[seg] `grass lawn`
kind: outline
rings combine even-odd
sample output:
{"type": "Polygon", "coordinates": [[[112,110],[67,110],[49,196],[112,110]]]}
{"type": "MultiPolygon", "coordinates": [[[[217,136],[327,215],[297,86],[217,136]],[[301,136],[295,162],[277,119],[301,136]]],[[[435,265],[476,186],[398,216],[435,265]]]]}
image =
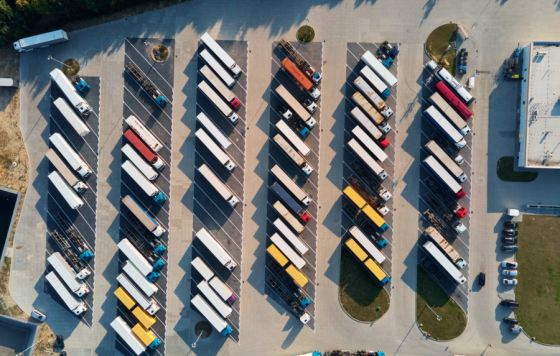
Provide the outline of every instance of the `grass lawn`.
{"type": "Polygon", "coordinates": [[[506,156],[499,159],[497,165],[497,174],[499,178],[503,181],[510,182],[530,182],[536,179],[538,175],[538,172],[514,172],[514,163],[515,165],[514,157],[506,156]]]}
{"type": "Polygon", "coordinates": [[[428,54],[434,61],[447,69],[454,77],[456,72],[456,49],[451,49],[444,54],[446,48],[451,44],[449,43],[457,40],[457,24],[446,24],[435,29],[429,36],[426,42],[426,50],[428,54]],[[447,65],[443,65],[444,59],[447,63],[447,65]]]}
{"type": "Polygon", "coordinates": [[[439,340],[450,340],[455,338],[462,334],[466,327],[467,322],[465,313],[463,311],[422,267],[418,265],[417,272],[417,319],[423,331],[427,333],[433,338],[439,340]],[[427,303],[436,313],[442,317],[442,321],[437,321],[436,315],[426,307],[427,303]]]}
{"type": "Polygon", "coordinates": [[[521,304],[516,311],[520,324],[530,336],[543,343],[560,345],[560,328],[558,328],[558,320],[560,320],[560,217],[548,216],[524,215],[523,222],[519,224],[519,250],[516,255],[516,260],[519,264],[519,274],[517,278],[519,282],[515,289],[516,299],[521,304]]]}
{"type": "Polygon", "coordinates": [[[362,264],[357,261],[347,249],[343,247],[341,257],[341,266],[339,290],[339,297],[344,310],[355,319],[366,322],[372,322],[377,320],[383,316],[388,310],[390,305],[390,298],[388,292],[376,281],[372,277],[362,264]],[[376,310],[379,306],[379,311],[376,310]]]}

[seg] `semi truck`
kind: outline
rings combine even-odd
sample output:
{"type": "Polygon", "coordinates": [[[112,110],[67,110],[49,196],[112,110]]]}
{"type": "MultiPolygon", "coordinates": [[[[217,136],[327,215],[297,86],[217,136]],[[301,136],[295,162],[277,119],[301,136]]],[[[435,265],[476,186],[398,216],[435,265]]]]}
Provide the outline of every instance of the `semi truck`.
{"type": "Polygon", "coordinates": [[[379,129],[386,133],[387,133],[391,130],[391,126],[387,122],[385,118],[378,112],[362,94],[357,90],[351,97],[354,102],[369,116],[374,123],[378,125],[379,129]]]}
{"type": "Polygon", "coordinates": [[[274,221],[274,225],[299,252],[304,255],[309,249],[301,240],[297,235],[292,232],[289,228],[282,220],[278,218],[274,221]]]}
{"type": "Polygon", "coordinates": [[[311,150],[294,132],[283,120],[279,120],[276,124],[277,128],[282,134],[298,151],[298,152],[304,156],[308,156],[311,150]]]}
{"type": "Polygon", "coordinates": [[[425,146],[425,147],[429,153],[433,154],[440,162],[455,178],[461,182],[467,181],[467,176],[455,161],[448,156],[443,150],[435,141],[431,140],[425,146]]]}
{"type": "Polygon", "coordinates": [[[140,339],[143,344],[153,350],[157,349],[162,342],[162,341],[157,338],[148,328],[144,327],[141,323],[137,323],[132,329],[133,333],[140,339]]]}
{"type": "Polygon", "coordinates": [[[208,181],[233,209],[238,204],[239,200],[227,186],[215,174],[206,164],[204,164],[197,169],[208,181]]]}
{"type": "MultiPolygon", "coordinates": [[[[292,264],[290,262],[286,256],[280,251],[276,245],[272,243],[267,249],[267,251],[282,268],[284,268],[284,272],[292,279],[294,283],[303,288],[308,282],[308,278],[292,264]]],[[[268,267],[273,266],[269,263],[268,267]]]]}
{"type": "Polygon", "coordinates": [[[145,276],[139,271],[137,267],[132,264],[128,259],[122,266],[123,270],[126,274],[141,290],[147,297],[150,297],[157,293],[158,289],[155,284],[145,278],[145,276]]]}
{"type": "Polygon", "coordinates": [[[289,211],[280,201],[276,201],[273,205],[274,209],[289,223],[296,232],[301,233],[305,229],[304,225],[299,222],[298,219],[293,216],[289,211]]]}
{"type": "Polygon", "coordinates": [[[241,68],[234,61],[225,51],[209,34],[205,32],[205,33],[201,38],[202,42],[218,57],[227,68],[233,72],[235,76],[239,76],[242,72],[241,68]]]}
{"type": "MultiPolygon", "coordinates": [[[[302,307],[305,308],[311,304],[311,300],[309,298],[301,288],[294,280],[291,275],[286,272],[276,261],[269,261],[266,267],[276,278],[288,291],[291,295],[297,299],[302,307]]],[[[281,254],[274,245],[270,245],[269,249],[271,248],[276,249],[276,253],[281,254]]]]}
{"type": "Polygon", "coordinates": [[[365,199],[367,203],[373,207],[383,216],[387,215],[390,211],[385,205],[383,200],[373,193],[368,187],[366,183],[353,174],[346,179],[351,186],[355,190],[365,199]]]}
{"type": "Polygon", "coordinates": [[[235,295],[231,289],[220,279],[216,276],[215,277],[211,279],[208,283],[220,297],[230,305],[234,305],[233,304],[237,299],[235,295]]]}
{"type": "Polygon", "coordinates": [[[87,309],[85,302],[74,297],[66,288],[58,278],[54,272],[51,272],[46,275],[46,279],[63,301],[73,314],[80,315],[88,310],[87,309]]]}
{"type": "Polygon", "coordinates": [[[389,156],[379,147],[375,141],[371,139],[369,135],[359,126],[357,126],[351,131],[365,147],[366,146],[371,153],[381,162],[385,161],[389,156]]]}
{"type": "Polygon", "coordinates": [[[309,206],[312,200],[277,164],[270,170],[274,175],[294,196],[306,206],[309,206]]]}
{"type": "Polygon", "coordinates": [[[127,258],[129,260],[135,265],[142,274],[150,280],[153,281],[157,280],[159,278],[160,274],[157,269],[158,269],[148,262],[148,261],[137,249],[127,238],[121,240],[117,245],[127,258]]]}
{"type": "Polygon", "coordinates": [[[366,235],[355,226],[352,226],[348,231],[352,236],[366,251],[377,263],[381,265],[386,259],[383,253],[380,252],[374,245],[366,235]]]}
{"type": "Polygon", "coordinates": [[[222,96],[234,109],[238,109],[241,105],[240,101],[232,91],[225,85],[222,82],[212,71],[209,67],[205,65],[199,70],[202,74],[222,96]]]}
{"type": "Polygon", "coordinates": [[[295,298],[287,289],[272,276],[268,276],[265,280],[265,284],[279,297],[298,318],[302,324],[306,324],[310,321],[311,317],[306,311],[304,307],[302,306],[300,301],[295,298]]]}
{"type": "Polygon", "coordinates": [[[423,162],[429,170],[453,193],[455,197],[459,199],[463,198],[466,194],[459,183],[457,182],[433,156],[428,156],[423,162]]]}
{"type": "Polygon", "coordinates": [[[306,264],[304,259],[288,245],[284,239],[277,233],[274,233],[270,238],[274,244],[292,263],[296,268],[300,270],[304,268],[306,264]]]}
{"type": "Polygon", "coordinates": [[[166,231],[155,219],[151,217],[148,213],[134,198],[127,194],[122,200],[123,203],[134,215],[147,229],[157,237],[161,237],[166,231]]]}
{"type": "Polygon", "coordinates": [[[119,315],[110,325],[136,355],[140,355],[146,350],[146,346],[144,344],[137,335],[133,333],[131,328],[127,324],[119,315]]]}
{"type": "Polygon", "coordinates": [[[211,235],[209,231],[202,227],[196,234],[196,236],[216,258],[221,264],[229,270],[233,271],[237,265],[231,256],[217,240],[211,235]]]}
{"type": "Polygon", "coordinates": [[[397,83],[397,79],[373,54],[369,51],[367,51],[362,55],[361,60],[375,72],[389,87],[393,88],[397,83]]]}
{"type": "MultiPolygon", "coordinates": [[[[87,261],[89,258],[93,257],[93,253],[91,251],[89,247],[85,242],[84,238],[79,234],[72,224],[67,218],[65,214],[61,212],[54,214],[54,218],[66,235],[68,240],[70,241],[79,254],[79,258],[83,261],[87,261]]],[[[77,267],[78,269],[76,273],[79,279],[84,279],[92,273],[82,266],[78,266],[74,265],[75,271],[77,267]]],[[[66,256],[67,260],[71,260],[68,254],[68,248],[60,248],[66,256]]],[[[75,258],[75,255],[71,257],[75,258]]]]}
{"type": "Polygon", "coordinates": [[[48,176],[49,179],[65,200],[67,202],[71,209],[78,209],[83,206],[84,202],[76,193],[73,189],[60,175],[57,171],[52,171],[48,176]]]}
{"type": "Polygon", "coordinates": [[[21,39],[13,43],[14,49],[21,53],[21,52],[32,51],[33,49],[47,47],[50,45],[54,44],[68,41],[68,36],[66,32],[61,30],[54,31],[29,37],[21,39]]]}
{"type": "Polygon", "coordinates": [[[315,86],[297,67],[289,58],[285,58],[281,63],[283,69],[288,72],[301,89],[308,93],[315,101],[320,97],[321,93],[315,86]]]}
{"type": "Polygon", "coordinates": [[[162,159],[149,148],[132,130],[129,129],[125,132],[124,136],[130,143],[133,146],[137,149],[143,157],[159,171],[162,171],[165,166],[165,164],[162,159]]]}
{"type": "Polygon", "coordinates": [[[56,229],[51,231],[51,236],[55,241],[66,257],[69,262],[77,273],[78,278],[83,279],[90,275],[91,271],[87,267],[83,260],[76,254],[70,244],[69,239],[64,236],[56,229]]]}
{"type": "MultiPolygon", "coordinates": [[[[311,113],[302,106],[287,90],[283,85],[279,85],[275,90],[281,99],[293,110],[295,114],[301,118],[310,129],[316,125],[317,121],[312,117],[311,113]]],[[[289,110],[282,114],[282,116],[287,119],[291,119],[293,113],[289,110]]]]}
{"type": "Polygon", "coordinates": [[[473,116],[473,114],[461,100],[441,81],[436,84],[434,88],[436,92],[437,92],[457,111],[462,118],[466,121],[473,116]]]}
{"type": "Polygon", "coordinates": [[[427,251],[430,256],[437,261],[440,265],[452,278],[458,284],[462,285],[468,280],[462,274],[440,250],[439,248],[434,245],[430,240],[423,245],[424,250],[427,251]]]}
{"type": "Polygon", "coordinates": [[[464,88],[460,84],[445,68],[440,68],[435,70],[435,73],[437,77],[448,84],[467,105],[474,101],[474,99],[470,93],[464,88]]]}
{"type": "Polygon", "coordinates": [[[223,318],[198,294],[191,300],[191,302],[201,314],[205,318],[206,318],[219,333],[226,337],[231,334],[233,330],[223,318]]]}
{"type": "Polygon", "coordinates": [[[222,66],[212,55],[209,51],[205,49],[206,50],[200,51],[200,55],[203,59],[218,75],[226,84],[229,88],[233,87],[236,82],[234,79],[222,66]]]}
{"type": "Polygon", "coordinates": [[[385,231],[389,229],[389,225],[385,221],[365,200],[365,199],[358,194],[351,186],[347,186],[343,191],[344,195],[346,195],[355,205],[362,212],[382,231],[385,231]]]}
{"type": "Polygon", "coordinates": [[[450,196],[445,188],[438,183],[435,179],[428,175],[423,182],[429,190],[435,194],[443,203],[446,206],[459,218],[462,218],[468,215],[468,211],[457,202],[455,198],[450,196]]]}
{"type": "Polygon", "coordinates": [[[383,181],[388,175],[384,170],[375,160],[356,140],[352,138],[348,143],[348,145],[363,162],[383,181]]]}
{"type": "Polygon", "coordinates": [[[68,183],[76,192],[84,194],[83,193],[89,188],[85,183],[78,179],[66,165],[58,155],[53,149],[49,149],[46,154],[47,157],[52,164],[59,173],[68,183]]]}
{"type": "Polygon", "coordinates": [[[160,151],[163,145],[150,131],[139,119],[132,115],[125,119],[125,121],[136,134],[147,144],[150,149],[156,153],[160,151]]]}
{"type": "Polygon", "coordinates": [[[51,142],[66,160],[72,168],[82,176],[82,177],[86,178],[93,172],[90,168],[82,158],[78,154],[59,133],[55,133],[49,137],[50,142],[51,142]]]}
{"type": "Polygon", "coordinates": [[[433,106],[437,108],[447,119],[451,121],[464,137],[465,136],[472,131],[471,130],[466,121],[462,119],[448,102],[444,100],[442,96],[436,91],[429,99],[433,106]]]}
{"type": "Polygon", "coordinates": [[[93,111],[91,107],[87,102],[80,94],[78,90],[74,87],[68,77],[59,69],[55,69],[49,73],[52,79],[58,86],[64,94],[70,103],[80,114],[85,115],[89,115],[93,111]]]}
{"type": "Polygon", "coordinates": [[[357,107],[355,107],[350,112],[353,118],[361,124],[374,138],[378,143],[381,148],[387,147],[390,143],[389,141],[371,120],[357,107]]]}
{"type": "Polygon", "coordinates": [[[210,303],[219,313],[225,320],[230,317],[232,313],[232,308],[225,303],[208,284],[205,280],[204,280],[197,284],[198,289],[210,303]]]}
{"type": "Polygon", "coordinates": [[[158,172],[151,167],[129,144],[124,144],[121,149],[122,151],[128,158],[143,174],[147,178],[152,181],[158,177],[158,172]]]}
{"type": "Polygon", "coordinates": [[[370,258],[367,254],[359,245],[354,239],[350,237],[345,241],[344,245],[352,254],[357,260],[364,264],[366,268],[374,277],[377,280],[383,285],[385,285],[389,283],[391,279],[374,260],[370,258]]]}
{"type": "Polygon", "coordinates": [[[198,87],[201,91],[225,117],[229,119],[229,120],[233,125],[239,121],[239,117],[235,111],[219,97],[217,93],[203,80],[198,85],[198,87]]]}
{"type": "Polygon", "coordinates": [[[83,296],[90,292],[90,290],[86,283],[79,279],[74,269],[70,267],[63,257],[57,252],[51,255],[47,260],[57,273],[62,279],[72,292],[76,294],[79,298],[83,296]]]}
{"type": "Polygon", "coordinates": [[[157,186],[148,180],[140,171],[135,165],[128,160],[126,160],[122,165],[123,170],[139,185],[141,189],[157,203],[162,204],[168,199],[163,192],[159,190],[157,186]]]}
{"type": "Polygon", "coordinates": [[[62,97],[60,97],[54,101],[54,104],[60,112],[65,118],[68,122],[81,137],[83,137],[90,133],[90,131],[87,126],[82,119],[78,117],[75,112],[62,97]]]}
{"type": "Polygon", "coordinates": [[[466,142],[462,134],[441,114],[432,104],[428,109],[424,111],[424,115],[429,118],[432,123],[442,132],[445,134],[445,135],[456,147],[460,149],[466,146],[466,142]]]}
{"type": "Polygon", "coordinates": [[[466,231],[465,225],[458,221],[458,215],[449,212],[448,208],[442,203],[430,192],[426,191],[424,194],[424,198],[426,202],[430,207],[458,233],[462,233],[466,231]]]}
{"type": "Polygon", "coordinates": [[[197,115],[197,119],[206,129],[218,142],[224,150],[227,150],[232,144],[228,137],[224,135],[224,134],[213,122],[205,113],[202,112],[197,115]]]}
{"type": "Polygon", "coordinates": [[[125,66],[125,70],[156,103],[162,108],[164,108],[168,101],[164,96],[162,92],[156,87],[142,71],[131,62],[128,62],[125,66]]]}
{"type": "Polygon", "coordinates": [[[367,66],[364,66],[360,72],[361,76],[367,80],[379,94],[383,100],[387,100],[391,93],[386,84],[367,66]]]}
{"type": "Polygon", "coordinates": [[[160,310],[160,306],[153,299],[146,297],[122,272],[117,278],[118,283],[123,287],[126,291],[138,304],[141,307],[152,316],[156,314],[160,310]]]}
{"type": "Polygon", "coordinates": [[[195,134],[206,147],[216,158],[217,160],[231,172],[236,168],[235,164],[232,160],[214,141],[203,129],[198,129],[195,134]]]}
{"type": "Polygon", "coordinates": [[[424,234],[430,238],[434,242],[439,245],[439,246],[445,253],[455,264],[460,270],[467,266],[466,262],[459,254],[447,241],[434,227],[430,226],[424,230],[424,234]]]}
{"type": "Polygon", "coordinates": [[[307,223],[311,218],[309,214],[292,198],[290,194],[289,194],[276,182],[271,185],[271,188],[279,197],[281,199],[300,217],[303,222],[307,223]]]}
{"type": "Polygon", "coordinates": [[[316,71],[305,59],[290,43],[282,38],[279,42],[279,46],[284,49],[287,54],[295,63],[302,72],[317,85],[322,79],[321,74],[316,71]]]}
{"type": "Polygon", "coordinates": [[[373,190],[386,202],[392,198],[392,194],[387,191],[381,184],[381,182],[378,177],[372,174],[359,163],[358,160],[352,160],[349,165],[351,168],[369,188],[373,190]]]}
{"type": "Polygon", "coordinates": [[[297,151],[278,133],[273,139],[276,143],[293,161],[305,174],[310,175],[313,171],[313,169],[297,151]]]}
{"type": "Polygon", "coordinates": [[[360,75],[353,82],[355,87],[361,92],[364,97],[368,98],[375,108],[387,119],[393,115],[393,111],[387,106],[385,102],[370,86],[360,75]]]}

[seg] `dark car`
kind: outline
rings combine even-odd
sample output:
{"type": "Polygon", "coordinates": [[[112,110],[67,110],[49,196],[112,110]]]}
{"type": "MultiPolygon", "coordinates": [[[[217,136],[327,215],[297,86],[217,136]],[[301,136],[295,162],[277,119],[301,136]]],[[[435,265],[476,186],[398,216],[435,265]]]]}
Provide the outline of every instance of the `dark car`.
{"type": "Polygon", "coordinates": [[[518,227],[518,223],[509,221],[505,221],[504,224],[504,228],[509,229],[516,229],[518,227]]]}
{"type": "Polygon", "coordinates": [[[506,299],[501,301],[501,305],[505,307],[514,308],[518,308],[520,303],[512,300],[508,300],[506,299]]]}
{"type": "Polygon", "coordinates": [[[517,252],[518,250],[518,246],[515,246],[503,245],[501,248],[502,251],[507,252],[517,252]]]}
{"type": "Polygon", "coordinates": [[[501,240],[502,243],[513,245],[517,244],[518,240],[517,238],[513,237],[502,237],[501,240]]]}
{"type": "Polygon", "coordinates": [[[508,236],[516,236],[518,235],[518,231],[517,230],[509,229],[504,229],[502,232],[503,235],[508,236]]]}
{"type": "Polygon", "coordinates": [[[518,320],[514,318],[510,318],[506,317],[503,320],[503,322],[509,325],[516,325],[518,324],[518,320]]]}
{"type": "Polygon", "coordinates": [[[484,272],[480,272],[482,273],[479,273],[478,279],[478,283],[480,287],[483,287],[485,284],[485,277],[486,277],[484,272]]]}

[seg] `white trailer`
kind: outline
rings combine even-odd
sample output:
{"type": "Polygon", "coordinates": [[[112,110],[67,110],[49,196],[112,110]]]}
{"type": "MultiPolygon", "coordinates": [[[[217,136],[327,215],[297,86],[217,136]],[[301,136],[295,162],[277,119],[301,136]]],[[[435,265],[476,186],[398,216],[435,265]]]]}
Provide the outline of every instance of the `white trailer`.
{"type": "Polygon", "coordinates": [[[301,233],[302,233],[305,228],[294,216],[280,201],[276,201],[273,205],[274,209],[289,223],[296,232],[301,233]]]}
{"type": "Polygon", "coordinates": [[[317,122],[305,108],[291,95],[283,85],[279,85],[275,91],[280,97],[295,113],[297,115],[304,121],[309,128],[313,128],[317,122]]]}
{"type": "Polygon", "coordinates": [[[45,276],[46,279],[61,298],[70,310],[76,315],[80,315],[88,310],[87,309],[85,302],[78,299],[71,294],[62,283],[58,278],[54,272],[51,272],[45,276]]]}
{"type": "Polygon", "coordinates": [[[123,319],[119,315],[110,325],[115,331],[125,342],[132,350],[136,355],[141,355],[146,349],[146,347],[142,341],[133,333],[131,329],[123,319]]]}
{"type": "Polygon", "coordinates": [[[287,225],[279,218],[274,221],[274,225],[299,252],[303,255],[309,250],[307,246],[303,243],[299,237],[291,231],[287,225]]]}
{"type": "Polygon", "coordinates": [[[204,280],[208,281],[214,277],[214,272],[204,263],[200,257],[197,257],[191,261],[191,265],[199,272],[204,279],[204,280]]]}
{"type": "Polygon", "coordinates": [[[123,270],[126,274],[142,291],[146,296],[150,297],[155,294],[158,290],[157,286],[153,283],[145,278],[145,277],[134,264],[129,261],[125,261],[125,262],[122,266],[123,270]]]}
{"type": "Polygon", "coordinates": [[[424,234],[428,236],[431,240],[440,246],[440,247],[445,253],[455,264],[460,270],[467,266],[467,263],[460,255],[434,227],[430,226],[424,230],[424,234]]]}
{"type": "Polygon", "coordinates": [[[461,182],[467,181],[467,176],[464,172],[454,160],[450,158],[447,154],[435,141],[431,140],[425,146],[428,152],[433,154],[441,163],[444,167],[445,166],[452,175],[461,182]]]}
{"type": "Polygon", "coordinates": [[[70,165],[74,170],[78,172],[81,176],[85,178],[89,176],[93,172],[86,163],[78,154],[59,133],[55,133],[49,137],[49,139],[70,165]]]}
{"type": "Polygon", "coordinates": [[[198,85],[198,87],[201,91],[214,105],[225,117],[229,119],[231,123],[235,124],[239,121],[239,117],[231,107],[223,101],[213,89],[203,80],[198,85]]]}
{"type": "Polygon", "coordinates": [[[373,120],[373,122],[377,124],[382,131],[386,133],[390,131],[391,127],[386,120],[360,92],[356,91],[351,97],[354,102],[373,120]]]}
{"type": "Polygon", "coordinates": [[[308,207],[312,200],[284,171],[277,165],[276,165],[270,170],[282,184],[300,201],[308,207]]]}
{"type": "Polygon", "coordinates": [[[53,149],[49,149],[46,154],[47,157],[60,174],[68,183],[71,186],[79,193],[83,193],[89,188],[85,183],[78,179],[66,165],[58,155],[53,149]]]}
{"type": "Polygon", "coordinates": [[[212,139],[203,129],[198,129],[195,134],[208,149],[218,160],[221,164],[225,166],[231,173],[236,167],[235,163],[232,160],[212,139]]]}
{"type": "Polygon", "coordinates": [[[155,219],[151,217],[149,213],[133,198],[129,194],[122,199],[123,203],[142,224],[151,232],[157,237],[161,237],[166,231],[155,219]]]}
{"type": "Polygon", "coordinates": [[[216,239],[204,228],[201,228],[196,234],[197,237],[216,258],[223,266],[227,268],[231,271],[237,266],[237,264],[230,255],[223,247],[222,245],[218,243],[216,239]]]}
{"type": "Polygon", "coordinates": [[[121,273],[117,278],[118,283],[125,289],[128,293],[138,304],[143,309],[152,316],[156,314],[160,307],[154,300],[145,296],[125,275],[121,273]]]}
{"type": "Polygon", "coordinates": [[[425,116],[429,118],[435,125],[450,141],[454,143],[456,147],[460,149],[466,146],[466,142],[463,137],[463,136],[433,105],[424,111],[425,116]]]}
{"type": "Polygon", "coordinates": [[[443,183],[449,188],[456,198],[463,198],[466,194],[459,183],[447,171],[433,156],[428,156],[423,162],[430,171],[443,183]]]}
{"type": "MultiPolygon", "coordinates": [[[[83,296],[90,292],[90,290],[86,283],[83,282],[76,273],[74,269],[70,267],[66,261],[60,254],[59,252],[54,253],[47,259],[50,264],[70,289],[73,292],[79,297],[83,296]]],[[[85,278],[86,276],[82,277],[85,278]]]]}
{"type": "Polygon", "coordinates": [[[214,290],[222,299],[230,304],[230,305],[234,303],[237,298],[235,296],[232,290],[220,279],[216,276],[209,281],[209,284],[214,290]]]}
{"type": "Polygon", "coordinates": [[[427,241],[423,246],[426,251],[440,264],[442,268],[446,270],[449,275],[454,279],[456,283],[462,285],[468,280],[462,274],[440,250],[431,241],[427,241]]]}
{"type": "Polygon", "coordinates": [[[371,120],[357,107],[355,107],[355,108],[351,110],[351,115],[377,140],[381,139],[383,135],[383,134],[371,120]]]}
{"type": "Polygon", "coordinates": [[[281,132],[292,145],[294,145],[297,150],[304,156],[308,156],[311,150],[296,134],[283,120],[279,120],[276,124],[277,129],[281,132]]]}
{"type": "Polygon", "coordinates": [[[227,305],[216,293],[208,284],[208,283],[204,280],[197,284],[198,289],[211,304],[220,314],[223,318],[227,319],[232,313],[232,308],[227,305]]]}
{"type": "Polygon", "coordinates": [[[132,115],[125,119],[125,121],[136,134],[155,152],[159,152],[163,146],[163,145],[150,131],[139,119],[132,115]]]}
{"type": "Polygon", "coordinates": [[[154,180],[158,177],[158,173],[128,144],[125,144],[121,150],[136,167],[150,180],[154,180]]]}
{"type": "Polygon", "coordinates": [[[430,98],[430,100],[435,107],[449,119],[453,123],[463,136],[465,136],[472,131],[471,130],[466,121],[461,118],[461,117],[455,110],[438,92],[434,92],[434,93],[430,98]]]}
{"type": "Polygon", "coordinates": [[[37,48],[42,48],[54,44],[68,41],[68,36],[66,32],[61,30],[54,31],[25,38],[19,40],[13,43],[14,49],[21,53],[21,52],[30,51],[37,48]]]}
{"type": "Polygon", "coordinates": [[[366,235],[358,228],[358,227],[354,226],[348,230],[349,232],[360,244],[380,266],[386,259],[383,253],[380,252],[366,235]]]}
{"type": "Polygon", "coordinates": [[[348,143],[348,145],[374,173],[383,181],[388,175],[384,170],[375,160],[355,139],[351,139],[348,143]]]}
{"type": "Polygon", "coordinates": [[[225,51],[209,34],[205,32],[201,39],[205,45],[209,47],[212,52],[223,62],[225,66],[233,72],[235,76],[239,76],[242,72],[241,69],[229,55],[225,51]]]}
{"type": "Polygon", "coordinates": [[[205,113],[201,112],[201,113],[197,115],[197,119],[210,133],[219,143],[224,150],[227,150],[232,144],[228,137],[223,134],[223,133],[213,122],[205,113]]]}
{"type": "Polygon", "coordinates": [[[205,164],[204,164],[197,169],[208,181],[224,199],[233,209],[239,202],[239,200],[221,179],[217,177],[213,171],[205,164]]]}
{"type": "Polygon", "coordinates": [[[362,144],[366,146],[371,153],[381,162],[385,161],[389,157],[377,144],[360,126],[356,126],[351,132],[359,139],[362,144]]]}
{"type": "Polygon", "coordinates": [[[362,55],[361,60],[373,70],[390,88],[394,87],[397,83],[397,78],[372,54],[369,50],[362,55]]]}
{"type": "Polygon", "coordinates": [[[167,198],[153,183],[146,178],[134,164],[127,160],[122,165],[123,170],[127,172],[130,177],[135,181],[146,194],[154,199],[158,203],[163,203],[167,198]]]}
{"type": "Polygon", "coordinates": [[[291,261],[294,266],[300,270],[304,268],[306,264],[304,259],[288,245],[284,239],[277,233],[274,233],[270,239],[279,250],[291,261]]]}
{"type": "Polygon", "coordinates": [[[439,77],[439,78],[447,83],[458,95],[467,105],[471,103],[474,99],[470,93],[464,88],[460,84],[445,68],[441,68],[434,73],[439,77]]]}
{"type": "Polygon", "coordinates": [[[393,115],[393,111],[387,106],[385,102],[370,86],[360,75],[353,82],[355,86],[364,96],[370,100],[370,101],[381,114],[387,119],[393,115]]]}
{"type": "Polygon", "coordinates": [[[57,171],[52,171],[48,176],[49,179],[60,193],[66,201],[71,208],[72,209],[78,209],[82,207],[84,203],[82,199],[80,198],[69,184],[61,177],[57,171]]]}
{"type": "Polygon", "coordinates": [[[87,115],[91,113],[92,109],[85,99],[80,95],[78,91],[71,82],[65,74],[59,69],[55,69],[49,73],[52,79],[58,86],[62,91],[72,106],[76,109],[83,115],[87,115]]]}
{"type": "Polygon", "coordinates": [[[120,250],[124,253],[128,260],[132,262],[145,277],[149,276],[154,270],[154,268],[149,262],[136,248],[129,240],[125,238],[119,242],[117,246],[118,246],[120,250]]]}
{"type": "Polygon", "coordinates": [[[203,59],[219,76],[226,84],[229,88],[233,87],[236,82],[232,76],[224,69],[212,55],[209,51],[205,50],[200,52],[200,55],[203,59]]]}
{"type": "Polygon", "coordinates": [[[384,100],[385,100],[389,97],[391,93],[386,84],[367,66],[364,66],[360,72],[361,76],[364,78],[374,87],[384,100]]]}
{"type": "Polygon", "coordinates": [[[90,131],[85,123],[82,119],[78,117],[75,112],[62,97],[60,97],[54,101],[55,106],[57,107],[60,112],[80,136],[83,137],[90,133],[90,131]]]}
{"type": "Polygon", "coordinates": [[[278,145],[294,162],[298,167],[300,167],[305,174],[310,175],[313,169],[297,151],[278,133],[273,139],[278,145]]]}
{"type": "Polygon", "coordinates": [[[202,315],[204,317],[213,325],[216,330],[226,337],[231,334],[233,330],[225,321],[198,293],[191,301],[191,302],[202,315]]]}
{"type": "Polygon", "coordinates": [[[235,108],[238,108],[241,104],[239,100],[235,94],[225,85],[222,82],[212,71],[209,67],[205,65],[200,70],[200,71],[207,81],[211,83],[214,87],[222,96],[229,103],[235,108]]]}

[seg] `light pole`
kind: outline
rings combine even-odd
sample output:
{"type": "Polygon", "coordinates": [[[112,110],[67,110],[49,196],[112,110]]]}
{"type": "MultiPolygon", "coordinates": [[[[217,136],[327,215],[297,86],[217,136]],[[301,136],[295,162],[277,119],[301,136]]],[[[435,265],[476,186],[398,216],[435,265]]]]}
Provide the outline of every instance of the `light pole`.
{"type": "Polygon", "coordinates": [[[18,356],[23,356],[26,351],[30,349],[37,344],[44,340],[45,339],[42,339],[38,341],[26,349],[21,352],[16,355],[18,356]]]}
{"type": "Polygon", "coordinates": [[[49,55],[48,58],[48,60],[53,60],[59,63],[60,63],[65,66],[71,69],[73,69],[72,67],[58,60],[53,58],[53,57],[49,55]]]}
{"type": "Polygon", "coordinates": [[[204,331],[201,331],[195,342],[191,345],[192,349],[195,349],[197,345],[197,342],[201,336],[203,332],[204,331]]]}
{"type": "Polygon", "coordinates": [[[439,315],[433,311],[433,310],[427,303],[426,305],[436,316],[437,321],[441,321],[442,320],[442,316],[439,315]]]}

